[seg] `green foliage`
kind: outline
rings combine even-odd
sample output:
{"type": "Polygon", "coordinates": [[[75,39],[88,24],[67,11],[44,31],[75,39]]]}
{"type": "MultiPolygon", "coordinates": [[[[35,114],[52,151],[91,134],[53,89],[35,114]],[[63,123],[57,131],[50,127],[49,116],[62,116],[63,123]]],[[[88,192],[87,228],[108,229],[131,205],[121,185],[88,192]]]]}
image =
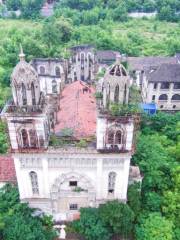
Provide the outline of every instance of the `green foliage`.
{"type": "Polygon", "coordinates": [[[44,1],[45,0],[20,0],[20,3],[19,8],[21,12],[21,16],[25,18],[34,18],[38,16],[39,16],[40,9],[42,8],[44,1]]]}
{"type": "Polygon", "coordinates": [[[82,208],[80,211],[80,216],[81,214],[80,220],[74,221],[72,224],[73,229],[77,232],[83,235],[88,240],[108,240],[110,239],[110,235],[108,231],[104,225],[103,224],[99,217],[98,210],[99,209],[93,208],[82,208]]]}
{"type": "Polygon", "coordinates": [[[62,43],[61,44],[66,42],[70,40],[72,32],[72,27],[70,23],[67,19],[62,18],[58,18],[60,19],[52,20],[45,22],[44,23],[42,30],[42,37],[45,43],[51,48],[52,48],[58,44],[62,43]]]}
{"type": "Polygon", "coordinates": [[[87,141],[85,139],[81,139],[77,144],[76,142],[76,146],[80,148],[86,148],[88,145],[87,141]]]}
{"type": "Polygon", "coordinates": [[[169,114],[160,112],[153,116],[144,116],[142,120],[141,133],[139,137],[136,153],[133,157],[133,163],[138,164],[144,177],[142,184],[142,201],[141,216],[138,215],[138,220],[139,222],[136,227],[136,240],[147,239],[174,239],[178,240],[180,226],[179,212],[180,211],[179,204],[180,199],[179,198],[180,192],[179,169],[178,165],[179,157],[178,153],[179,151],[179,129],[180,117],[179,113],[173,114],[169,114]],[[166,230],[166,225],[170,224],[170,229],[166,230]],[[151,214],[158,212],[159,217],[151,214]],[[164,223],[164,228],[158,221],[164,223]],[[163,213],[163,217],[159,216],[163,213]]]}
{"type": "Polygon", "coordinates": [[[98,99],[102,99],[103,97],[103,96],[102,92],[96,92],[95,94],[95,98],[98,99]]]}
{"type": "Polygon", "coordinates": [[[136,86],[132,85],[129,90],[129,103],[132,104],[137,104],[141,103],[142,99],[141,98],[141,94],[139,90],[136,86]]]}
{"type": "Polygon", "coordinates": [[[172,170],[172,183],[173,187],[167,191],[165,191],[163,195],[164,195],[162,207],[162,210],[166,217],[174,223],[176,227],[180,228],[180,166],[178,166],[173,169],[172,170]]]}
{"type": "Polygon", "coordinates": [[[19,0],[6,0],[6,6],[8,10],[12,10],[15,11],[19,9],[20,9],[21,5],[21,1],[19,0]]]}
{"type": "Polygon", "coordinates": [[[169,221],[157,213],[151,213],[153,214],[149,214],[148,217],[143,220],[140,225],[136,229],[136,240],[172,240],[173,238],[173,225],[171,221],[169,221]]]}
{"type": "Polygon", "coordinates": [[[114,116],[123,116],[127,115],[136,114],[140,113],[140,110],[137,104],[120,104],[112,103],[110,106],[110,113],[114,116]]]}
{"type": "Polygon", "coordinates": [[[136,183],[129,185],[127,195],[128,202],[127,202],[130,208],[132,209],[136,216],[140,213],[141,207],[141,188],[139,183],[136,183]]]}
{"type": "Polygon", "coordinates": [[[5,123],[1,122],[0,123],[0,153],[3,154],[1,153],[6,153],[8,149],[9,145],[7,134],[7,127],[5,123]]]}
{"type": "Polygon", "coordinates": [[[106,203],[107,204],[100,205],[99,210],[100,217],[102,221],[110,230],[111,232],[115,234],[119,234],[121,236],[126,238],[132,234],[134,217],[134,214],[130,207],[126,204],[120,203],[117,201],[113,201],[106,203]]]}
{"type": "Polygon", "coordinates": [[[17,188],[13,186],[9,185],[5,185],[4,187],[0,189],[0,236],[2,240],[15,240],[19,239],[36,240],[42,239],[43,240],[53,240],[56,236],[55,231],[54,233],[52,219],[46,215],[42,219],[38,217],[33,217],[32,214],[34,210],[30,209],[27,204],[21,204],[19,201],[19,194],[17,188]]]}

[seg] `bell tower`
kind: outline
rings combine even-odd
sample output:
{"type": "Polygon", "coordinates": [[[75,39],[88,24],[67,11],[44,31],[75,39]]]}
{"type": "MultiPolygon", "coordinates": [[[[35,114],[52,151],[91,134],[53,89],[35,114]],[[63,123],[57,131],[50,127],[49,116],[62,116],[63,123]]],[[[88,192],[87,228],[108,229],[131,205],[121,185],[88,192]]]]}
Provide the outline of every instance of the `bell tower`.
{"type": "Polygon", "coordinates": [[[13,93],[14,104],[17,106],[34,106],[39,104],[40,96],[40,88],[38,79],[38,75],[34,68],[29,64],[25,61],[25,55],[23,52],[22,45],[20,48],[20,52],[19,56],[20,60],[19,62],[14,69],[11,78],[12,93],[13,93]]]}
{"type": "Polygon", "coordinates": [[[110,103],[125,104],[129,103],[128,102],[129,95],[130,79],[127,72],[125,68],[121,63],[121,56],[119,55],[117,55],[115,64],[108,68],[107,72],[105,74],[103,84],[103,106],[104,108],[108,108],[110,103]]]}
{"type": "Polygon", "coordinates": [[[10,140],[11,146],[11,150],[17,152],[22,151],[26,152],[26,151],[42,149],[47,148],[48,144],[50,128],[48,107],[47,106],[45,97],[41,91],[40,93],[40,85],[38,75],[36,71],[30,64],[25,61],[25,55],[21,45],[20,50],[19,58],[20,60],[14,69],[11,76],[11,84],[13,99],[6,107],[5,116],[7,120],[10,140]]]}
{"type": "Polygon", "coordinates": [[[101,105],[97,120],[97,149],[101,152],[108,152],[113,153],[117,152],[119,153],[128,152],[132,152],[133,144],[134,120],[132,116],[128,115],[128,116],[121,115],[113,116],[110,110],[110,104],[116,104],[120,106],[128,105],[129,93],[130,82],[130,78],[125,68],[121,63],[121,57],[122,56],[118,55],[115,63],[110,67],[108,69],[104,77],[102,87],[103,101],[101,105]]]}

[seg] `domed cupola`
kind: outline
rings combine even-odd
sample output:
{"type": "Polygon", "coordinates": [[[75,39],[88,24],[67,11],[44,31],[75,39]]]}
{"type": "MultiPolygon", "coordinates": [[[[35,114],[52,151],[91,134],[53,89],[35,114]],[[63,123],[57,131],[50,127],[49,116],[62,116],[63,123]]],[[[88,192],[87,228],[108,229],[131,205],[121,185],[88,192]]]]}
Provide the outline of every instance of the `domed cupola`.
{"type": "Polygon", "coordinates": [[[23,52],[22,46],[20,52],[19,56],[20,60],[19,62],[14,69],[11,76],[11,81],[13,96],[14,101],[15,105],[23,106],[24,105],[37,105],[39,101],[40,94],[40,90],[38,78],[38,75],[34,68],[28,63],[25,60],[25,55],[23,52]]]}
{"type": "Polygon", "coordinates": [[[128,103],[129,89],[130,82],[130,78],[125,68],[121,63],[121,57],[119,54],[116,59],[116,60],[115,64],[114,64],[108,68],[106,73],[105,73],[103,85],[103,105],[106,109],[109,105],[109,103],[117,103],[124,104],[128,103]]]}

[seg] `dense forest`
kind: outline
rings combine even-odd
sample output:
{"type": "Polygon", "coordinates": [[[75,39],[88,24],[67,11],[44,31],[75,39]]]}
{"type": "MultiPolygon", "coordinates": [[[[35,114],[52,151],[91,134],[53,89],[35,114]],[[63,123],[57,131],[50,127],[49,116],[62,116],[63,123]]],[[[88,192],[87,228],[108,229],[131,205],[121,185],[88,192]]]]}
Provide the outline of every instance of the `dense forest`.
{"type": "MultiPolygon", "coordinates": [[[[63,0],[56,3],[54,16],[44,19],[40,17],[39,13],[44,1],[36,0],[6,0],[8,10],[21,10],[22,14],[18,19],[13,13],[10,19],[0,18],[0,107],[2,108],[6,100],[11,97],[10,88],[10,75],[14,66],[18,63],[19,43],[23,46],[28,61],[35,57],[60,57],[67,58],[70,54],[68,49],[74,45],[86,43],[92,44],[98,49],[107,49],[116,50],[129,56],[144,56],[155,55],[171,56],[180,51],[180,25],[179,18],[180,0],[99,0],[63,0]],[[157,18],[130,19],[128,13],[134,11],[157,11],[157,18]]],[[[113,202],[103,205],[98,209],[81,209],[81,219],[69,226],[69,230],[80,233],[90,240],[96,239],[110,239],[112,235],[120,235],[126,238],[132,238],[138,240],[180,240],[180,210],[179,206],[180,198],[180,170],[179,166],[180,156],[180,113],[172,115],[163,113],[159,113],[153,117],[143,116],[140,130],[137,141],[137,148],[132,160],[132,164],[138,165],[143,175],[142,187],[136,184],[129,187],[128,194],[128,205],[113,202]]],[[[41,218],[33,218],[31,210],[25,205],[20,205],[17,189],[9,186],[0,191],[0,237],[7,240],[26,239],[53,239],[52,223],[51,219],[41,218]],[[26,226],[22,229],[18,230],[19,226],[26,226]]],[[[5,134],[6,126],[0,123],[0,153],[5,153],[8,148],[8,139],[5,134]]],[[[4,11],[2,6],[0,12],[4,11]]]]}

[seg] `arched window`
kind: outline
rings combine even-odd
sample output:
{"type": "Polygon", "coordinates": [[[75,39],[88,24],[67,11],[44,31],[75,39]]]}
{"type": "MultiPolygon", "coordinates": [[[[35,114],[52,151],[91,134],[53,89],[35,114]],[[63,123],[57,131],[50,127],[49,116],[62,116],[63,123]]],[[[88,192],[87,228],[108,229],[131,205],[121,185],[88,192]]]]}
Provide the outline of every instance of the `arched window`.
{"type": "Polygon", "coordinates": [[[44,138],[41,134],[39,137],[39,141],[40,147],[44,147],[44,138]]]}
{"type": "Polygon", "coordinates": [[[31,147],[36,148],[38,145],[37,139],[37,135],[35,130],[31,129],[29,132],[30,141],[30,145],[31,147]]]}
{"type": "Polygon", "coordinates": [[[27,101],[26,90],[24,83],[22,83],[22,101],[23,105],[27,105],[27,101]]]}
{"type": "Polygon", "coordinates": [[[32,193],[35,194],[39,194],[39,190],[38,181],[37,173],[33,171],[30,172],[30,177],[32,189],[32,193]]]}
{"type": "Polygon", "coordinates": [[[115,146],[117,144],[121,144],[122,142],[122,135],[121,131],[117,131],[115,135],[115,146]]]}
{"type": "Polygon", "coordinates": [[[53,80],[52,83],[52,93],[57,93],[57,84],[56,80],[53,80]]]}
{"type": "Polygon", "coordinates": [[[25,148],[29,147],[28,133],[27,132],[25,129],[22,129],[21,133],[23,146],[25,148]]]}
{"type": "Polygon", "coordinates": [[[116,177],[116,173],[114,172],[110,172],[108,178],[108,193],[109,193],[113,194],[115,190],[115,185],[116,177]]]}
{"type": "Polygon", "coordinates": [[[84,64],[85,56],[84,58],[84,53],[81,53],[81,64],[84,64]]]}
{"type": "Polygon", "coordinates": [[[180,101],[180,95],[179,94],[175,94],[173,95],[171,100],[180,101]]]}
{"type": "Polygon", "coordinates": [[[60,69],[57,65],[55,69],[56,76],[60,77],[61,76],[60,69]]]}
{"type": "Polygon", "coordinates": [[[108,136],[107,143],[113,145],[114,143],[114,132],[113,131],[109,131],[108,134],[108,136]]]}
{"type": "Polygon", "coordinates": [[[74,81],[77,81],[77,75],[75,71],[74,74],[74,81]]]}
{"type": "Polygon", "coordinates": [[[40,74],[44,75],[45,73],[45,67],[44,66],[40,66],[40,74]]]}
{"type": "Polygon", "coordinates": [[[31,84],[31,89],[32,101],[32,105],[36,105],[35,91],[34,83],[31,84]]]}
{"type": "Polygon", "coordinates": [[[169,89],[170,83],[166,82],[162,82],[164,83],[161,83],[161,89],[169,89]]]}
{"type": "Polygon", "coordinates": [[[119,102],[119,86],[118,84],[115,88],[114,98],[114,102],[117,103],[119,102]]]}
{"type": "Polygon", "coordinates": [[[163,94],[159,96],[159,100],[163,101],[167,101],[168,97],[167,94],[163,94]]]}
{"type": "Polygon", "coordinates": [[[123,102],[125,105],[126,101],[127,89],[126,85],[125,83],[124,92],[124,98],[123,102]]]}

